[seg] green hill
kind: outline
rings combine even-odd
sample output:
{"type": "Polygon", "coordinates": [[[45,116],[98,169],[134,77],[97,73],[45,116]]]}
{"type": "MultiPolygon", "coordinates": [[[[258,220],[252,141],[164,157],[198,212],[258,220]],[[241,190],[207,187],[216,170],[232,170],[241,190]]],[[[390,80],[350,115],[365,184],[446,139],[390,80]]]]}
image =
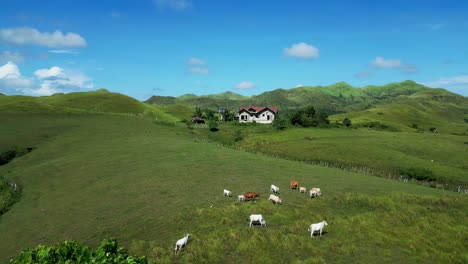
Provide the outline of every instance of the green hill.
{"type": "Polygon", "coordinates": [[[353,111],[329,117],[332,122],[340,122],[346,117],[350,118],[354,126],[365,126],[374,122],[379,122],[397,131],[416,132],[428,132],[435,129],[440,133],[455,134],[468,134],[468,126],[466,120],[468,120],[468,99],[464,97],[454,94],[442,89],[424,89],[409,95],[400,95],[396,98],[390,99],[375,103],[372,107],[361,111],[353,111]]]}
{"type": "Polygon", "coordinates": [[[195,141],[185,127],[155,125],[151,120],[125,115],[61,115],[0,112],[0,149],[20,142],[22,146],[36,146],[35,150],[0,167],[0,175],[23,186],[22,198],[0,217],[0,262],[6,263],[23,249],[34,247],[38,244],[52,244],[73,239],[94,247],[105,238],[114,237],[134,255],[144,255],[157,263],[443,263],[463,263],[466,259],[468,231],[466,227],[468,196],[461,194],[366,175],[263,156],[195,141]],[[290,180],[297,180],[306,188],[321,187],[322,197],[312,199],[288,187],[290,180]],[[329,222],[322,237],[311,238],[307,229],[310,225],[324,220],[329,222]],[[279,186],[283,204],[275,205],[267,200],[271,183],[279,186]],[[248,228],[248,216],[254,213],[263,214],[268,226],[248,228]],[[235,196],[248,191],[259,192],[258,202],[237,202],[235,196]],[[187,233],[191,236],[187,247],[179,254],[174,254],[174,242],[187,233]],[[235,197],[226,197],[221,194],[223,188],[231,190],[235,197]]]}
{"type": "Polygon", "coordinates": [[[121,94],[108,92],[107,90],[102,89],[97,91],[85,92],[79,92],[64,94],[56,94],[49,96],[36,97],[28,96],[4,96],[0,97],[0,112],[19,112],[42,113],[112,113],[138,115],[149,116],[165,121],[176,121],[176,118],[150,105],[142,103],[135,99],[121,94]]]}
{"type": "Polygon", "coordinates": [[[307,86],[289,89],[278,89],[249,97],[227,92],[217,95],[196,96],[192,94],[179,97],[170,97],[154,96],[145,102],[155,106],[184,105],[193,109],[194,107],[211,108],[226,107],[232,111],[236,111],[238,107],[247,105],[278,106],[280,113],[311,105],[318,109],[324,110],[331,114],[338,114],[329,118],[334,122],[340,122],[346,117],[351,118],[355,125],[365,126],[380,122],[393,131],[404,131],[411,132],[439,128],[439,133],[447,133],[462,134],[466,133],[466,121],[468,117],[468,98],[440,89],[429,88],[412,81],[404,81],[378,86],[368,86],[361,88],[356,88],[344,82],[340,82],[329,86],[307,86]]]}

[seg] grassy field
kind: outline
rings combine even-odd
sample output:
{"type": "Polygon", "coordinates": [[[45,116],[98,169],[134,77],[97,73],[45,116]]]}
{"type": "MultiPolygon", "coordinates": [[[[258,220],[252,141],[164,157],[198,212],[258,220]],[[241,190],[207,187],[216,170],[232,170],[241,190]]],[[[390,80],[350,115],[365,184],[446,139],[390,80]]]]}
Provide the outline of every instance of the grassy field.
{"type": "MultiPolygon", "coordinates": [[[[468,259],[468,226],[468,196],[390,180],[258,155],[221,147],[217,145],[197,142],[186,128],[155,125],[154,121],[130,116],[106,115],[58,115],[4,114],[0,115],[0,149],[7,149],[12,145],[33,146],[37,149],[0,167],[0,175],[23,184],[23,197],[6,213],[0,216],[0,261],[7,261],[22,250],[40,244],[54,244],[69,238],[95,246],[105,237],[115,237],[135,255],[145,255],[159,263],[236,263],[241,262],[256,263],[466,263],[468,259]],[[287,188],[293,178],[306,187],[321,187],[323,196],[314,200],[287,188]],[[229,189],[236,195],[248,191],[261,193],[258,203],[237,203],[234,198],[222,197],[223,188],[229,189]],[[310,224],[324,220],[329,223],[322,238],[310,238],[307,228],[310,224]],[[277,206],[267,202],[270,184],[279,185],[284,204],[277,206]],[[267,221],[267,228],[249,228],[247,218],[251,213],[262,213],[267,221]],[[192,234],[188,246],[180,255],[173,256],[173,243],[187,233],[192,234]]],[[[255,139],[253,134],[245,142],[255,139]]],[[[285,132],[293,134],[295,130],[285,132]]]]}
{"type": "Polygon", "coordinates": [[[208,138],[213,141],[252,152],[265,154],[295,160],[310,162],[326,162],[345,165],[349,167],[365,167],[373,170],[378,174],[384,175],[390,174],[397,174],[400,168],[424,168],[433,172],[435,178],[442,182],[454,185],[461,184],[468,188],[468,160],[464,157],[466,156],[468,137],[443,134],[390,132],[361,129],[329,128],[290,128],[284,131],[278,131],[272,127],[259,125],[241,126],[233,124],[226,124],[221,127],[219,132],[214,133],[204,130],[198,130],[197,135],[202,138],[208,138]]]}

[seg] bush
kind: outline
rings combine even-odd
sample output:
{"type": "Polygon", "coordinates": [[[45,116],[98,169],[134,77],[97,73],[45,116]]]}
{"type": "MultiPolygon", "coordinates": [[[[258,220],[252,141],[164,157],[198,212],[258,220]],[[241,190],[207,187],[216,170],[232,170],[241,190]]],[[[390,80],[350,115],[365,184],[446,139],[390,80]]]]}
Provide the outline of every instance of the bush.
{"type": "Polygon", "coordinates": [[[219,127],[218,121],[214,119],[210,119],[208,123],[208,128],[209,126],[210,131],[215,132],[219,130],[218,125],[219,127]]]}
{"type": "Polygon", "coordinates": [[[286,118],[278,116],[273,121],[273,122],[272,126],[279,130],[283,130],[287,128],[288,124],[288,120],[286,118]]]}
{"type": "Polygon", "coordinates": [[[353,124],[352,123],[350,119],[346,117],[346,119],[345,117],[342,123],[344,125],[342,126],[349,127],[353,124]]]}
{"type": "Polygon", "coordinates": [[[148,263],[146,257],[137,257],[129,256],[127,250],[121,247],[119,248],[116,239],[107,240],[106,238],[97,249],[93,251],[88,247],[80,244],[75,241],[68,241],[52,246],[39,245],[35,249],[22,251],[19,256],[11,260],[10,263],[14,264],[33,263],[95,263],[119,263],[144,264],[148,263]]]}
{"type": "Polygon", "coordinates": [[[422,181],[434,181],[437,179],[434,177],[434,173],[430,170],[423,168],[400,168],[399,171],[400,175],[422,181]]]}

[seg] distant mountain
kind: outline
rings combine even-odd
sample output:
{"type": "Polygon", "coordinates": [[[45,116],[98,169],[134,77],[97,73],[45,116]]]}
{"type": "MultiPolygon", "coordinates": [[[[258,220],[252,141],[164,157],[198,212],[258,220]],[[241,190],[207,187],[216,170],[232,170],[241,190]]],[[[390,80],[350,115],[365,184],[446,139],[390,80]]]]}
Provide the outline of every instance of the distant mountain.
{"type": "Polygon", "coordinates": [[[60,93],[49,96],[36,97],[28,96],[0,96],[0,112],[17,112],[40,113],[118,113],[151,116],[162,120],[171,121],[178,119],[150,105],[141,102],[135,99],[122,94],[109,92],[104,89],[90,92],[78,92],[65,94],[60,93]]]}
{"type": "Polygon", "coordinates": [[[330,119],[334,122],[340,122],[346,117],[351,118],[354,125],[364,125],[371,122],[379,122],[398,131],[407,131],[428,130],[432,128],[439,128],[442,133],[468,134],[467,126],[468,114],[468,98],[440,89],[429,88],[415,82],[407,80],[407,81],[391,83],[380,86],[371,85],[361,88],[356,88],[344,82],[341,82],[327,86],[306,86],[289,89],[279,89],[252,96],[244,96],[229,92],[218,94],[197,96],[192,94],[179,97],[152,96],[146,102],[174,115],[183,111],[185,119],[190,113],[190,109],[197,107],[215,109],[219,107],[225,107],[235,112],[238,107],[250,105],[269,106],[279,106],[279,113],[311,105],[318,109],[325,110],[331,115],[330,119]]]}
{"type": "Polygon", "coordinates": [[[278,106],[280,110],[302,107],[309,105],[313,105],[317,108],[328,110],[330,112],[343,112],[361,110],[368,108],[370,103],[399,97],[400,96],[408,96],[424,90],[432,90],[432,89],[416,83],[412,81],[403,81],[405,82],[392,83],[381,86],[367,86],[363,88],[356,88],[344,82],[340,82],[329,86],[306,86],[289,89],[279,89],[252,96],[244,96],[229,92],[213,95],[206,95],[198,96],[191,94],[177,97],[154,96],[145,101],[147,104],[166,105],[180,104],[195,107],[209,108],[226,107],[234,110],[241,106],[249,105],[278,106]]]}

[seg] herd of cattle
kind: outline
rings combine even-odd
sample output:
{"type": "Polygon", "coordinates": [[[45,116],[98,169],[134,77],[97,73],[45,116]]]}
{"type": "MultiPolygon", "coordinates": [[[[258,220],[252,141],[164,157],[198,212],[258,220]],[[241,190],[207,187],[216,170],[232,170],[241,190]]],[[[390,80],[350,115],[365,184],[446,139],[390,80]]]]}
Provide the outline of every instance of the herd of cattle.
{"type": "MultiPolygon", "coordinates": [[[[275,204],[282,204],[282,200],[279,196],[279,187],[271,184],[270,190],[271,193],[268,199],[270,202],[270,200],[275,204]]],[[[312,238],[315,231],[319,232],[320,236],[322,236],[323,228],[328,225],[326,221],[322,221],[322,222],[311,224],[308,230],[311,234],[312,238]]],[[[266,226],[266,222],[262,214],[251,214],[249,218],[249,227],[252,227],[254,223],[258,223],[262,226],[266,226]]],[[[260,195],[254,192],[247,192],[237,196],[237,201],[242,202],[248,200],[253,200],[255,203],[255,199],[260,195]]],[[[187,244],[189,236],[189,233],[186,236],[180,239],[176,242],[175,249],[175,253],[187,244]]],[[[299,182],[294,180],[290,182],[290,189],[298,189],[300,193],[306,193],[308,188],[299,186],[299,182]]],[[[311,188],[309,191],[309,197],[313,198],[321,196],[321,192],[320,188],[311,188]]],[[[224,188],[223,196],[232,197],[232,192],[224,188]]]]}

